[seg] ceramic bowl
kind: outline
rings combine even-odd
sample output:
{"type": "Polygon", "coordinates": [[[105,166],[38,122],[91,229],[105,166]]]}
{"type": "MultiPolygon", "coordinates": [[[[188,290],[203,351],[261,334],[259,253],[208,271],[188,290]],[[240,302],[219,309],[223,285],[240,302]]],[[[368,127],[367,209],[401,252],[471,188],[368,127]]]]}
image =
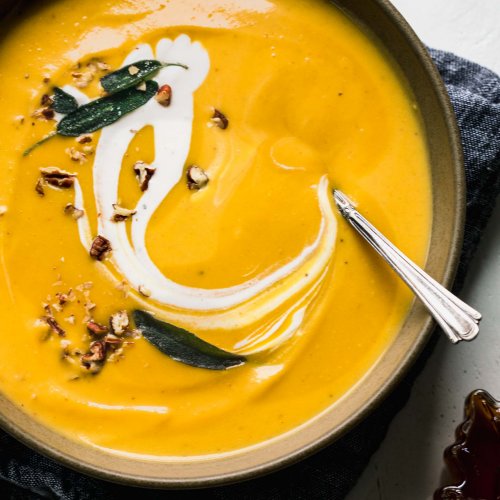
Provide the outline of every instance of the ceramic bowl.
{"type": "MultiPolygon", "coordinates": [[[[109,480],[140,486],[182,488],[208,486],[250,478],[290,464],[303,458],[336,440],[370,413],[400,380],[425,345],[432,331],[433,323],[421,304],[416,302],[396,338],[362,381],[331,407],[299,427],[279,437],[250,448],[218,456],[174,460],[160,459],[153,461],[114,455],[77,443],[40,424],[0,394],[0,425],[12,435],[36,450],[78,471],[109,480]]],[[[376,39],[393,59],[413,91],[423,118],[432,171],[433,199],[433,229],[425,270],[445,285],[449,285],[453,279],[460,253],[464,220],[464,172],[458,131],[446,91],[428,52],[405,21],[387,0],[339,0],[335,3],[376,39]]],[[[13,0],[0,0],[0,15],[6,11],[13,0]]]]}

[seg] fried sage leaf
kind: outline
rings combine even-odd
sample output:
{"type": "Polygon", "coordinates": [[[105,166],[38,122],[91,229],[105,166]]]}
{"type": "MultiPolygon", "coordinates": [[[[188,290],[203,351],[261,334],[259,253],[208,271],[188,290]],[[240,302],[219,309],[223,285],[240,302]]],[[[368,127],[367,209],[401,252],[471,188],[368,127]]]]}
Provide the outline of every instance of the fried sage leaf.
{"type": "Polygon", "coordinates": [[[134,310],[133,315],[136,326],[142,333],[143,337],[162,352],[177,361],[195,367],[204,368],[214,370],[223,370],[241,365],[246,361],[245,357],[230,353],[204,341],[193,334],[183,329],[157,319],[150,314],[142,310],[134,310]]]}
{"type": "Polygon", "coordinates": [[[156,93],[158,89],[158,84],[153,81],[147,81],[145,90],[139,90],[132,88],[90,102],[80,107],[75,111],[64,117],[59,123],[57,127],[57,133],[62,136],[77,137],[81,135],[91,133],[112,124],[122,117],[147,103],[156,93]]]}
{"type": "Polygon", "coordinates": [[[52,97],[53,103],[51,106],[52,109],[57,112],[63,114],[68,114],[73,112],[78,109],[78,102],[74,97],[58,87],[54,87],[54,93],[52,97]]]}
{"type": "Polygon", "coordinates": [[[162,68],[170,66],[178,66],[188,70],[187,66],[177,63],[162,63],[156,60],[142,60],[124,67],[101,78],[100,82],[105,91],[111,94],[125,90],[138,85],[145,80],[153,75],[162,68]]]}

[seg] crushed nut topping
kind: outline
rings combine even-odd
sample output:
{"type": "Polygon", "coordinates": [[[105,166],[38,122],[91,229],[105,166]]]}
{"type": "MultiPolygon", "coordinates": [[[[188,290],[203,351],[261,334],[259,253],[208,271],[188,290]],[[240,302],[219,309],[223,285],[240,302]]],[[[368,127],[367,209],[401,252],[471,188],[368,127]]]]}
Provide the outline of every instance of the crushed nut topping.
{"type": "Polygon", "coordinates": [[[34,118],[38,119],[49,120],[53,120],[55,116],[55,114],[54,110],[48,107],[41,107],[33,112],[31,116],[34,118]]]}
{"type": "Polygon", "coordinates": [[[52,332],[62,337],[66,336],[65,335],[65,331],[58,323],[52,315],[47,315],[49,316],[43,316],[41,319],[50,329],[52,332]]]}
{"type": "Polygon", "coordinates": [[[163,85],[159,88],[155,97],[156,101],[161,105],[165,107],[166,107],[170,106],[172,97],[172,89],[169,85],[165,84],[166,85],[163,85]]]}
{"type": "Polygon", "coordinates": [[[115,287],[122,292],[124,298],[128,298],[130,290],[130,286],[128,282],[125,280],[123,280],[115,287]]]}
{"type": "Polygon", "coordinates": [[[87,65],[90,71],[94,73],[94,75],[98,71],[106,72],[110,70],[111,66],[108,64],[104,62],[99,59],[92,59],[87,65]]]}
{"type": "Polygon", "coordinates": [[[95,341],[90,344],[89,351],[85,354],[81,356],[81,363],[83,367],[87,370],[92,373],[96,373],[100,371],[106,358],[106,353],[107,347],[105,342],[101,341],[95,341]]]}
{"type": "Polygon", "coordinates": [[[54,103],[53,99],[47,94],[44,94],[41,99],[41,105],[45,107],[51,107],[54,103]]]}
{"type": "Polygon", "coordinates": [[[85,213],[83,209],[79,209],[74,206],[73,204],[69,203],[64,207],[64,213],[73,217],[73,219],[77,220],[84,216],[85,213]]]}
{"type": "Polygon", "coordinates": [[[79,162],[80,164],[84,164],[88,161],[87,156],[84,152],[80,151],[73,147],[70,147],[65,150],[66,154],[70,157],[72,161],[79,162]]]}
{"type": "Polygon", "coordinates": [[[196,165],[191,165],[187,170],[187,182],[189,190],[199,190],[205,187],[209,183],[209,178],[205,171],[200,167],[196,165]]]}
{"type": "Polygon", "coordinates": [[[55,296],[57,298],[59,306],[63,306],[69,302],[74,302],[76,299],[75,295],[72,289],[70,289],[67,293],[59,292],[56,293],[55,296]]]}
{"type": "Polygon", "coordinates": [[[93,283],[92,281],[88,281],[76,286],[76,290],[83,293],[92,289],[93,287],[93,283]]]}
{"type": "Polygon", "coordinates": [[[87,326],[88,331],[94,335],[99,336],[105,335],[109,332],[109,328],[105,325],[100,324],[94,321],[88,321],[86,326],[87,326]]]}
{"type": "Polygon", "coordinates": [[[39,178],[35,186],[35,190],[39,195],[43,197],[45,195],[44,184],[45,184],[43,179],[41,178],[39,178]]]}
{"type": "Polygon", "coordinates": [[[92,142],[93,138],[91,134],[83,134],[76,138],[76,142],[80,144],[84,144],[92,142]]]}
{"type": "Polygon", "coordinates": [[[113,334],[108,334],[104,339],[104,340],[107,344],[114,345],[122,345],[123,343],[123,339],[113,334]]]}
{"type": "Polygon", "coordinates": [[[63,170],[56,167],[41,167],[40,170],[42,177],[38,181],[35,189],[40,195],[44,196],[44,185],[49,185],[56,188],[69,188],[73,186],[75,178],[77,174],[68,172],[63,170]]]}
{"type": "Polygon", "coordinates": [[[146,91],[147,89],[147,87],[146,82],[141,82],[136,88],[137,90],[142,91],[146,91]]]}
{"type": "Polygon", "coordinates": [[[67,339],[64,339],[60,340],[60,345],[62,349],[67,350],[71,344],[71,341],[67,339]]]}
{"type": "Polygon", "coordinates": [[[139,161],[134,164],[133,170],[139,183],[140,188],[143,192],[147,190],[149,186],[149,183],[156,171],[156,168],[152,167],[148,164],[142,161],[139,161]]]}
{"type": "Polygon", "coordinates": [[[126,310],[122,310],[110,316],[110,324],[112,332],[116,335],[119,336],[123,335],[127,330],[129,326],[129,319],[128,314],[126,310]]]}
{"type": "Polygon", "coordinates": [[[76,318],[73,314],[69,316],[65,318],[63,320],[72,325],[75,325],[76,323],[76,318]]]}
{"type": "Polygon", "coordinates": [[[211,120],[214,125],[215,125],[219,128],[224,130],[228,128],[229,122],[227,118],[223,113],[218,110],[214,108],[213,116],[212,116],[211,120]]]}
{"type": "Polygon", "coordinates": [[[117,204],[113,204],[113,214],[111,220],[114,222],[119,222],[127,220],[127,219],[135,214],[136,214],[136,210],[132,210],[124,208],[117,204]]]}
{"type": "Polygon", "coordinates": [[[128,70],[129,74],[133,76],[139,73],[139,68],[133,65],[128,68],[128,70]]]}
{"type": "Polygon", "coordinates": [[[102,236],[98,235],[93,241],[89,252],[91,257],[97,260],[102,261],[111,250],[112,250],[110,241],[102,236]]]}
{"type": "Polygon", "coordinates": [[[143,285],[139,285],[138,290],[140,294],[146,297],[150,297],[152,293],[148,288],[143,285]]]}
{"type": "Polygon", "coordinates": [[[84,72],[72,72],[71,76],[73,77],[74,83],[76,87],[81,88],[87,88],[94,79],[95,72],[94,67],[89,67],[89,70],[84,72]]]}

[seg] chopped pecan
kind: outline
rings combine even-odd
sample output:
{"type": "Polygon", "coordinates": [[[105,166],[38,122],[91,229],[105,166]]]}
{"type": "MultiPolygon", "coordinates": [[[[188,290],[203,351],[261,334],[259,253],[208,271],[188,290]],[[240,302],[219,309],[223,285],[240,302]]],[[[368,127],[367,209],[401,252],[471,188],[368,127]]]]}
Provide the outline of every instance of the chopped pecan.
{"type": "Polygon", "coordinates": [[[73,204],[69,203],[64,207],[64,213],[68,215],[70,215],[76,220],[77,220],[84,216],[84,210],[76,208],[73,204]]]}
{"type": "Polygon", "coordinates": [[[77,142],[80,144],[84,144],[92,142],[93,139],[91,134],[85,134],[81,135],[76,138],[76,142],[77,142]]]}
{"type": "Polygon", "coordinates": [[[117,347],[111,355],[109,356],[107,361],[110,363],[118,362],[124,355],[124,351],[123,347],[117,347]]]}
{"type": "Polygon", "coordinates": [[[156,171],[156,168],[152,167],[143,161],[139,161],[134,164],[133,170],[139,183],[140,188],[143,192],[147,190],[149,186],[149,183],[156,171]]]}
{"type": "Polygon", "coordinates": [[[85,88],[93,81],[94,77],[95,71],[93,67],[89,67],[89,71],[81,72],[73,72],[72,75],[76,87],[81,88],[85,88]]]}
{"type": "Polygon", "coordinates": [[[44,184],[45,184],[43,178],[39,178],[35,186],[35,190],[39,195],[43,197],[45,195],[44,184]]]}
{"type": "Polygon", "coordinates": [[[38,119],[50,120],[54,119],[55,115],[55,114],[54,110],[48,107],[41,107],[33,112],[31,116],[38,119]]]}
{"type": "Polygon", "coordinates": [[[89,281],[85,282],[76,286],[76,290],[85,294],[88,291],[92,289],[94,284],[93,283],[92,281],[89,281]]]}
{"type": "Polygon", "coordinates": [[[73,147],[70,147],[65,150],[66,154],[70,157],[72,161],[81,163],[82,164],[86,163],[88,160],[86,153],[80,151],[73,147]]]}
{"type": "Polygon", "coordinates": [[[110,70],[111,68],[111,66],[103,61],[97,60],[95,63],[97,67],[100,71],[106,72],[110,70]]]}
{"type": "Polygon", "coordinates": [[[117,204],[113,204],[113,214],[111,218],[112,222],[118,222],[127,220],[127,219],[137,213],[135,212],[137,211],[133,210],[127,209],[117,204]]]}
{"type": "Polygon", "coordinates": [[[69,295],[65,293],[59,292],[58,291],[55,295],[58,300],[59,305],[62,306],[66,304],[69,300],[69,295]]]}
{"type": "Polygon", "coordinates": [[[61,339],[60,341],[60,345],[63,350],[67,353],[69,354],[69,348],[71,344],[71,341],[66,339],[61,339]]]}
{"type": "Polygon", "coordinates": [[[47,324],[52,332],[55,333],[60,336],[63,337],[65,336],[65,331],[52,316],[45,316],[41,318],[42,321],[47,324]]]}
{"type": "Polygon", "coordinates": [[[172,89],[170,85],[164,84],[166,85],[163,85],[159,88],[155,97],[156,101],[161,105],[165,107],[166,107],[170,106],[172,97],[172,89]]]}
{"type": "Polygon", "coordinates": [[[92,373],[96,373],[100,371],[106,358],[106,353],[107,347],[105,341],[95,341],[90,344],[89,351],[81,356],[81,363],[83,367],[87,370],[92,373]]]}
{"type": "Polygon", "coordinates": [[[108,334],[104,339],[104,341],[108,344],[113,347],[117,346],[121,346],[123,343],[123,339],[113,334],[108,334]]]}
{"type": "Polygon", "coordinates": [[[109,332],[109,328],[105,325],[103,325],[91,320],[87,322],[87,327],[88,331],[94,335],[99,336],[107,334],[109,332]]]}
{"type": "Polygon", "coordinates": [[[74,180],[77,174],[70,173],[60,169],[56,167],[44,167],[39,169],[41,171],[43,182],[53,187],[62,188],[71,188],[74,184],[74,180]]]}
{"type": "Polygon", "coordinates": [[[123,280],[115,287],[122,292],[124,298],[128,298],[130,289],[130,285],[129,284],[126,280],[123,280]]]}
{"type": "Polygon", "coordinates": [[[76,319],[75,315],[71,314],[73,315],[67,316],[69,317],[64,318],[64,322],[65,321],[72,325],[75,325],[76,321],[76,319]]]}
{"type": "Polygon", "coordinates": [[[90,256],[97,260],[102,261],[111,250],[111,244],[109,240],[102,236],[98,235],[93,241],[90,250],[90,256]]]}
{"type": "Polygon", "coordinates": [[[106,63],[99,59],[92,59],[87,65],[87,67],[91,73],[95,74],[99,71],[106,72],[110,70],[110,65],[106,63]]]}
{"type": "Polygon", "coordinates": [[[193,165],[188,168],[186,173],[187,179],[188,188],[191,190],[199,190],[205,187],[209,183],[209,178],[205,171],[200,167],[196,165],[193,165]]]}
{"type": "Polygon", "coordinates": [[[140,294],[146,297],[150,297],[151,296],[151,292],[148,288],[143,285],[139,285],[138,290],[140,294]]]}
{"type": "Polygon", "coordinates": [[[214,125],[223,130],[228,128],[229,122],[227,118],[223,113],[218,110],[214,108],[213,116],[212,116],[211,120],[214,125]]]}
{"type": "Polygon", "coordinates": [[[47,94],[44,94],[41,99],[41,105],[45,107],[51,107],[54,103],[53,99],[47,94]]]}
{"type": "Polygon", "coordinates": [[[127,330],[129,326],[130,321],[129,320],[128,314],[126,310],[122,310],[110,316],[110,324],[112,332],[116,335],[119,336],[123,335],[127,330]]]}

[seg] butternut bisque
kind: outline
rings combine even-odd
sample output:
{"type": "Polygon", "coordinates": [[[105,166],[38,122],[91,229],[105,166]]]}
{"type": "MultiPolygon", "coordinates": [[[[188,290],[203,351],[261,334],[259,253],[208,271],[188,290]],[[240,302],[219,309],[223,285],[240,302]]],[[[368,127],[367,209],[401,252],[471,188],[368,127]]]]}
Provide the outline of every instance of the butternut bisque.
{"type": "Polygon", "coordinates": [[[33,417],[75,439],[105,449],[136,454],[186,456],[230,451],[258,443],[293,429],[331,405],[361,381],[398,332],[413,298],[383,263],[338,216],[331,200],[332,186],[350,194],[367,216],[419,265],[425,262],[431,224],[431,192],[428,159],[417,108],[399,73],[376,43],[337,8],[324,1],[259,0],[81,1],[61,0],[41,3],[3,25],[0,47],[0,136],[1,172],[0,203],[2,348],[0,352],[0,389],[33,417]],[[44,137],[50,138],[33,149],[27,150],[44,137]]]}

